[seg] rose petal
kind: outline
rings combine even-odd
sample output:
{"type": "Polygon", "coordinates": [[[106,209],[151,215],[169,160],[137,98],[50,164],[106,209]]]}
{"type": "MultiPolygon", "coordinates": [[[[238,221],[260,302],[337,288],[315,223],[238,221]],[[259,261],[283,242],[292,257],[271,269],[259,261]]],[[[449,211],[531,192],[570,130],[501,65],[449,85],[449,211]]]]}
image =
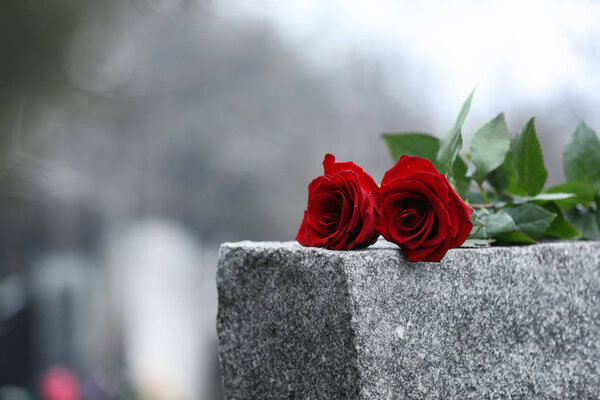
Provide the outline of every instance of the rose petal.
{"type": "Polygon", "coordinates": [[[329,235],[331,233],[329,229],[320,223],[320,219],[322,215],[326,214],[330,215],[334,214],[339,216],[341,211],[340,206],[341,200],[338,196],[340,194],[327,192],[325,193],[319,193],[312,198],[307,207],[308,215],[307,222],[312,228],[316,229],[320,233],[329,235]]]}
{"type": "Polygon", "coordinates": [[[442,259],[446,252],[445,251],[440,255],[439,247],[422,247],[415,249],[408,249],[404,251],[408,258],[410,262],[425,261],[438,262],[442,259]]]}
{"type": "MultiPolygon", "coordinates": [[[[413,239],[422,237],[427,235],[428,230],[432,228],[429,220],[426,217],[422,224],[417,227],[411,231],[403,231],[399,225],[397,219],[391,218],[389,219],[388,230],[390,236],[394,238],[394,242],[401,243],[405,245],[413,239]]],[[[419,240],[417,243],[421,242],[419,240]]]]}
{"type": "Polygon", "coordinates": [[[425,172],[439,174],[435,166],[428,160],[424,158],[405,155],[403,155],[393,167],[385,173],[382,182],[382,186],[393,179],[404,178],[411,178],[416,173],[425,172]]]}
{"type": "Polygon", "coordinates": [[[323,162],[324,168],[324,175],[333,175],[340,172],[345,171],[352,171],[356,173],[361,187],[368,191],[376,192],[379,188],[371,176],[364,171],[361,167],[352,162],[336,162],[333,154],[326,154],[323,162]]]}

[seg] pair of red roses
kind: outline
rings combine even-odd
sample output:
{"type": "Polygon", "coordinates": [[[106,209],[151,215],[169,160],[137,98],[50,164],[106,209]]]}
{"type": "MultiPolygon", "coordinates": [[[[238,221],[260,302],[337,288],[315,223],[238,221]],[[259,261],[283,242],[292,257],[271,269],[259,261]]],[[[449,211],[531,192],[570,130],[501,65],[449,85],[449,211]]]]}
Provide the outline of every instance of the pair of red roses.
{"type": "Polygon", "coordinates": [[[333,155],[327,154],[323,162],[325,174],[312,181],[309,185],[308,205],[296,239],[303,246],[324,247],[337,250],[365,247],[373,243],[380,234],[386,239],[399,245],[411,261],[440,261],[449,249],[459,246],[466,240],[472,230],[471,215],[473,210],[463,202],[444,176],[439,174],[435,166],[428,160],[420,157],[402,156],[394,166],[386,172],[380,187],[375,182],[364,170],[352,162],[336,162],[333,155]]]}

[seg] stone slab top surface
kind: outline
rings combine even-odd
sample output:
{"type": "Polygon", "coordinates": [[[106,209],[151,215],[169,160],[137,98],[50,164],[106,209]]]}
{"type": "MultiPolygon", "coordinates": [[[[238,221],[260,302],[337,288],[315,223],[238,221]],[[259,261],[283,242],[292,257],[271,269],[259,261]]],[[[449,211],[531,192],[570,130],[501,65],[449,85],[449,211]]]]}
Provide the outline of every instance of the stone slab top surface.
{"type": "Polygon", "coordinates": [[[580,248],[600,251],[600,241],[576,241],[550,240],[531,245],[513,246],[496,246],[472,248],[458,248],[450,249],[440,263],[422,262],[410,263],[397,245],[380,237],[374,244],[366,248],[347,250],[331,250],[324,248],[302,246],[296,241],[251,241],[225,242],[221,244],[219,251],[220,259],[225,254],[235,249],[253,253],[258,253],[266,251],[290,252],[303,253],[307,256],[314,254],[324,254],[349,259],[371,255],[387,257],[392,256],[399,256],[398,261],[409,266],[416,266],[422,264],[438,265],[451,263],[455,257],[471,257],[475,258],[487,254],[495,254],[501,257],[508,258],[531,252],[542,254],[546,251],[563,251],[567,254],[580,248]]]}
{"type": "Polygon", "coordinates": [[[226,243],[221,246],[217,283],[219,291],[219,309],[217,321],[224,389],[227,399],[264,399],[287,398],[310,399],[600,399],[600,241],[548,242],[530,246],[451,249],[440,263],[409,263],[396,245],[381,240],[367,249],[343,251],[304,247],[295,242],[250,242],[226,243]]]}
{"type": "MultiPolygon", "coordinates": [[[[300,245],[297,241],[256,241],[246,240],[235,242],[225,242],[221,244],[222,248],[266,249],[282,249],[295,250],[320,251],[338,253],[357,253],[381,249],[400,250],[399,246],[380,237],[375,243],[368,247],[359,249],[345,250],[330,250],[325,248],[315,247],[308,247],[300,245]]],[[[474,251],[481,251],[499,249],[508,249],[512,251],[517,251],[525,249],[544,247],[548,246],[553,247],[571,247],[574,245],[579,245],[600,246],[600,241],[596,240],[575,241],[573,240],[548,240],[531,245],[509,246],[497,246],[466,248],[461,247],[450,249],[448,254],[465,251],[469,252],[474,251]]]]}

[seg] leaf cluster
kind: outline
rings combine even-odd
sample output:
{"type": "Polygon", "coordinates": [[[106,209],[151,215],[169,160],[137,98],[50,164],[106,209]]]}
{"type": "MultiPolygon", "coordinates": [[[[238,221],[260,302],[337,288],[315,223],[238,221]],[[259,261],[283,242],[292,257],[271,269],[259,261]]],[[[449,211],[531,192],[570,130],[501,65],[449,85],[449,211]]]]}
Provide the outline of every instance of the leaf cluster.
{"type": "Polygon", "coordinates": [[[531,118],[518,133],[512,136],[502,112],[479,129],[473,135],[467,154],[462,154],[462,127],[470,108],[473,96],[473,91],[464,102],[452,127],[440,138],[421,132],[385,133],[383,137],[394,160],[398,160],[402,155],[419,156],[431,160],[441,174],[445,174],[460,196],[474,208],[473,219],[473,231],[463,247],[479,247],[491,244],[532,244],[545,238],[600,240],[600,141],[595,131],[582,122],[577,126],[564,151],[563,162],[567,182],[545,189],[547,172],[535,125],[535,118],[531,118]]]}

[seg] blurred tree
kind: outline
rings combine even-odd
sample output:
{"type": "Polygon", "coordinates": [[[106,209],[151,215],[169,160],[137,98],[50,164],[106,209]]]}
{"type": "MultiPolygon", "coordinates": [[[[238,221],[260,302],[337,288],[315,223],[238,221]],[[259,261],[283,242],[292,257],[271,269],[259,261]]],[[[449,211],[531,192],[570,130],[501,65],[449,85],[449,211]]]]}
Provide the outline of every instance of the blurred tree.
{"type": "Polygon", "coordinates": [[[72,0],[25,1],[19,0],[0,0],[0,260],[0,277],[11,271],[22,269],[22,261],[16,258],[30,254],[31,246],[37,246],[42,236],[39,231],[39,198],[30,195],[31,184],[25,173],[47,143],[35,136],[33,126],[39,122],[41,114],[53,101],[71,88],[64,72],[63,63],[64,52],[80,21],[80,15],[83,9],[99,3],[95,0],[83,2],[72,0]]]}

